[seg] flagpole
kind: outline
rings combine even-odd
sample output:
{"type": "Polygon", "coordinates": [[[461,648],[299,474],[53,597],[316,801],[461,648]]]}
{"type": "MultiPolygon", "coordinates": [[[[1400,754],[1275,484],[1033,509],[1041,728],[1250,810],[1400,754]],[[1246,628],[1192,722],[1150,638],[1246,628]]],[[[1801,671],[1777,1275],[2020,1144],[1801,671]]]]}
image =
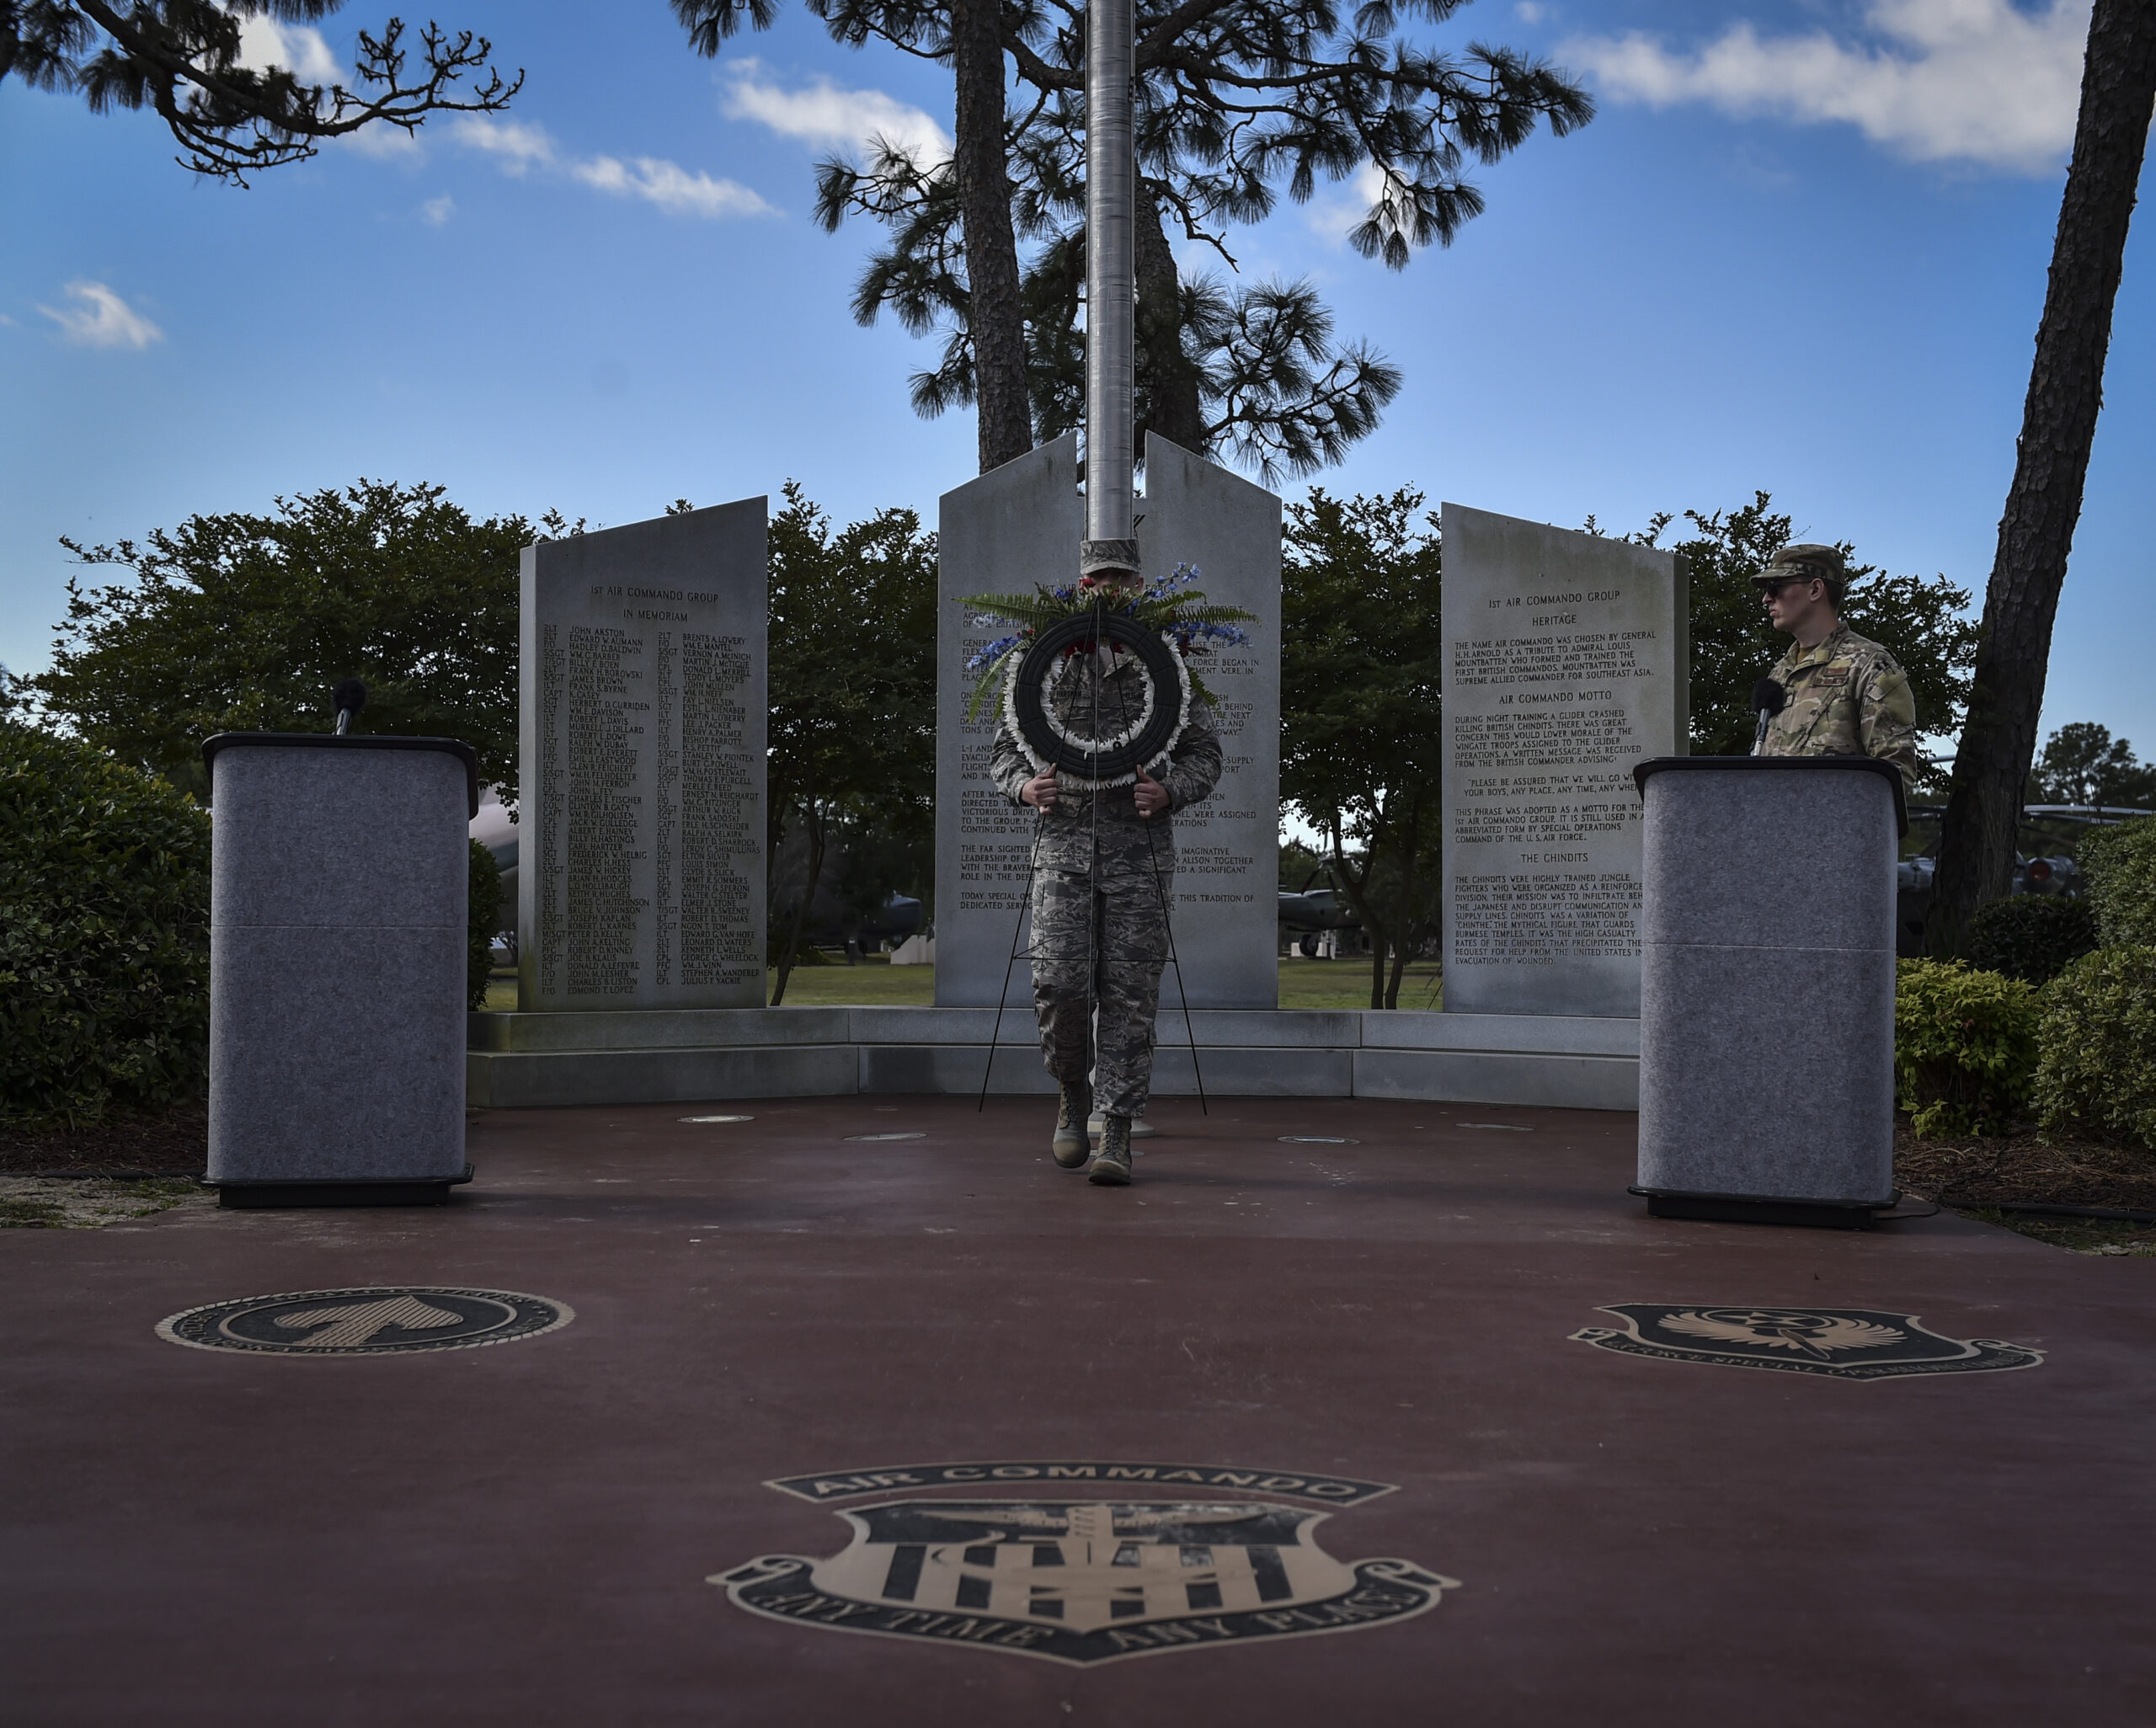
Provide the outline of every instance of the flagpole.
{"type": "Polygon", "coordinates": [[[1086,16],[1087,293],[1086,432],[1086,538],[1091,541],[1129,541],[1133,537],[1134,443],[1134,163],[1133,121],[1134,0],[1091,0],[1086,16]]]}

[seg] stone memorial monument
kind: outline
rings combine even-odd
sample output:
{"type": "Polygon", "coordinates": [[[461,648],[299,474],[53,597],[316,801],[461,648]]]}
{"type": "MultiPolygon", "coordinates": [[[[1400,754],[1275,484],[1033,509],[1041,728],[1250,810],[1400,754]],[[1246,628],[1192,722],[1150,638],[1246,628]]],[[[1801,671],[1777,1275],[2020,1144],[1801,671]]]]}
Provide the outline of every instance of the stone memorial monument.
{"type": "Polygon", "coordinates": [[[766,696],[766,499],[759,498],[533,545],[522,554],[519,1008],[531,1011],[757,1007],[764,1004],[766,696]]]}
{"type": "Polygon", "coordinates": [[[1641,989],[1641,815],[1630,772],[1641,760],[1683,754],[1688,731],[1689,594],[1682,559],[1668,552],[1446,504],[1443,506],[1444,669],[1444,1008],[1452,1012],[1568,1016],[1637,1016],[1641,989]]]}
{"type": "MultiPolygon", "coordinates": [[[[1276,1007],[1281,504],[1276,496],[1158,437],[1150,437],[1135,531],[1149,582],[1193,564],[1209,601],[1253,612],[1250,646],[1209,653],[1191,661],[1214,695],[1225,760],[1223,777],[1209,799],[1174,817],[1178,865],[1171,893],[1172,930],[1192,1008],[1276,1007]]],[[[936,1000],[938,1006],[993,1006],[1008,968],[1008,1005],[1031,1004],[1027,931],[1022,928],[1034,814],[1001,796],[986,772],[998,714],[992,705],[969,724],[964,711],[976,678],[963,663],[1001,632],[979,624],[957,597],[1075,581],[1084,515],[1075,435],[1066,435],[946,494],[941,502],[937,811],[936,1000]]],[[[1163,1009],[1178,1005],[1174,977],[1163,982],[1163,1009]]]]}

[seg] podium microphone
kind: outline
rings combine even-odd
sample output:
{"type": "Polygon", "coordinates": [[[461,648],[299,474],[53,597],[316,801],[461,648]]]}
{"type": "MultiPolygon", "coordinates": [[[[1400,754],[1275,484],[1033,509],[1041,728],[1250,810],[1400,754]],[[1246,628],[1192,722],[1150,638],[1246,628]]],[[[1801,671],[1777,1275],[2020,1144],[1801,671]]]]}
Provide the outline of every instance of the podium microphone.
{"type": "Polygon", "coordinates": [[[1787,692],[1781,684],[1771,678],[1763,678],[1754,684],[1752,696],[1752,707],[1758,712],[1752,754],[1755,755],[1761,754],[1772,717],[1781,711],[1787,701],[1787,692]]]}
{"type": "Polygon", "coordinates": [[[352,718],[366,706],[367,693],[365,685],[357,678],[346,678],[338,681],[333,688],[333,704],[336,712],[335,736],[346,736],[352,718]]]}

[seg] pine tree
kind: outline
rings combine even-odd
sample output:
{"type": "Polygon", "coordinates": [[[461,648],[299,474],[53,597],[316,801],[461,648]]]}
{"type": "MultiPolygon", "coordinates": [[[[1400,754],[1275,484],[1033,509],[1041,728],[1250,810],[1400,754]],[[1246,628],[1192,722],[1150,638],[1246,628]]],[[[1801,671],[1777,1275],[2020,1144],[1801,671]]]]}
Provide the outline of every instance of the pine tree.
{"type": "MultiPolygon", "coordinates": [[[[1263,472],[1310,472],[1373,428],[1400,374],[1364,344],[1335,344],[1331,315],[1307,282],[1225,286],[1205,272],[1182,280],[1167,236],[1206,244],[1232,267],[1228,232],[1366,170],[1374,195],[1350,241],[1359,253],[1400,269],[1422,246],[1448,243],[1484,205],[1468,165],[1496,163],[1545,123],[1562,136],[1592,117],[1590,99],[1556,68],[1508,50],[1476,43],[1455,56],[1408,40],[1406,21],[1448,22],[1466,0],[1370,0],[1346,19],[1330,0],[1138,0],[1136,12],[1139,434],[1150,429],[1203,455],[1225,451],[1263,472]]],[[[827,160],[819,169],[819,215],[828,227],[864,214],[888,231],[859,281],[853,309],[864,323],[889,309],[910,333],[945,338],[940,364],[913,380],[914,405],[925,414],[977,404],[984,471],[1077,423],[1082,416],[1084,9],[1073,0],[1005,0],[991,11],[983,0],[807,0],[835,40],[857,45],[873,39],[951,67],[958,86],[954,157],[945,164],[878,142],[861,163],[827,160]],[[1006,107],[1006,73],[1015,74],[1022,104],[1006,107]]],[[[743,24],[769,27],[777,0],[673,0],[697,51],[712,56],[743,24]]]]}
{"type": "Polygon", "coordinates": [[[1955,952],[1976,909],[2010,891],[2022,803],[2034,755],[2053,626],[2079,510],[2099,410],[2116,296],[2156,97],[2156,6],[2148,0],[2096,0],[2090,23],[2075,142],[2064,191],[2017,456],[1987,591],[1967,720],[1961,735],[1940,845],[1928,941],[1937,952],[1955,952]]]}
{"type": "Polygon", "coordinates": [[[93,112],[149,108],[161,116],[185,153],[178,160],[197,173],[245,186],[248,174],[313,156],[323,141],[378,122],[413,131],[433,112],[493,112],[506,108],[522,84],[522,72],[506,81],[488,64],[493,47],[486,39],[428,23],[419,34],[420,65],[407,82],[406,26],[392,17],[378,34],[358,32],[355,92],[341,83],[310,86],[285,67],[258,68],[241,65],[242,27],[251,18],[306,23],[337,12],[339,0],[0,0],[0,83],[12,75],[38,88],[81,92],[93,112]]]}

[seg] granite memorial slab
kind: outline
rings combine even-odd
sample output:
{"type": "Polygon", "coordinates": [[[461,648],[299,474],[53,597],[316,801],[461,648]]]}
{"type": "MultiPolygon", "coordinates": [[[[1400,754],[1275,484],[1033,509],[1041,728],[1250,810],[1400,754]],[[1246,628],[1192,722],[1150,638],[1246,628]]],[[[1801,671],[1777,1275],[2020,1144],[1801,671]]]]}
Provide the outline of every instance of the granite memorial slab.
{"type": "Polygon", "coordinates": [[[1639,760],[1683,753],[1688,730],[1689,595],[1682,559],[1670,552],[1448,504],[1444,504],[1444,1009],[1454,1012],[1578,1016],[1635,1016],[1640,1004],[1641,811],[1630,773],[1639,760]]]}
{"type": "MultiPolygon", "coordinates": [[[[1162,440],[1150,437],[1137,532],[1149,581],[1191,563],[1209,601],[1254,613],[1249,647],[1211,653],[1192,661],[1214,694],[1225,761],[1222,779],[1209,799],[1174,818],[1178,867],[1171,889],[1172,928],[1192,1008],[1275,1007],[1278,793],[1279,500],[1271,493],[1162,440]]],[[[936,1002],[941,1007],[993,1006],[1008,969],[1010,1005],[1031,1004],[1024,900],[1033,830],[1033,813],[1003,797],[987,775],[997,715],[991,707],[969,723],[964,712],[974,680],[963,662],[998,634],[957,597],[1073,581],[1084,520],[1075,437],[1068,435],[946,494],[942,501],[938,686],[936,1002]]],[[[1177,1005],[1173,972],[1162,982],[1163,1010],[1177,1005]]],[[[1022,1042],[1032,1036],[1023,1021],[1014,1029],[1022,1042]]]]}
{"type": "Polygon", "coordinates": [[[977,609],[959,603],[959,595],[1027,590],[1034,583],[1075,579],[1076,549],[1084,529],[1076,435],[1069,433],[945,494],[940,502],[936,828],[936,1004],[940,1006],[995,1005],[1008,967],[1011,1004],[1031,1003],[1030,976],[1023,962],[1008,966],[1014,940],[1022,947],[1029,933],[1025,902],[1033,815],[1001,796],[987,771],[998,717],[992,705],[970,722],[965,713],[974,679],[963,664],[1000,632],[974,621],[977,609]]]}
{"type": "Polygon", "coordinates": [[[520,825],[519,1003],[523,1011],[760,1007],[764,1002],[767,594],[766,499],[755,499],[536,544],[524,551],[521,572],[520,825]]]}

